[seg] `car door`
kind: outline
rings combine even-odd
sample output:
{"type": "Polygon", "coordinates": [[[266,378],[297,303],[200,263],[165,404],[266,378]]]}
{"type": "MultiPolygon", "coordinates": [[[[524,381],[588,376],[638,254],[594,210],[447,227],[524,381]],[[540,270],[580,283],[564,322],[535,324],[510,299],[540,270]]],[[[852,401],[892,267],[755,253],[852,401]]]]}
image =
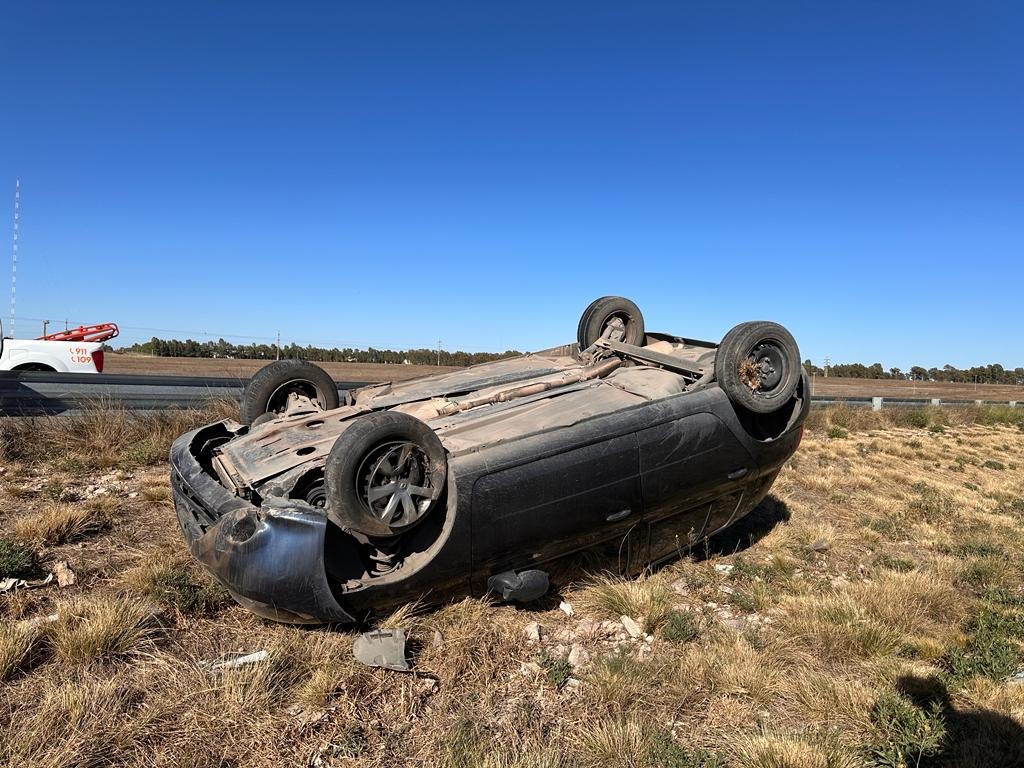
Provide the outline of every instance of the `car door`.
{"type": "Polygon", "coordinates": [[[641,495],[636,434],[630,433],[582,445],[549,446],[543,457],[527,461],[484,475],[474,485],[472,507],[472,544],[474,572],[480,577],[510,569],[519,570],[616,538],[624,539],[640,517],[641,495]]]}
{"type": "Polygon", "coordinates": [[[637,436],[641,475],[644,518],[650,527],[648,559],[653,562],[684,552],[707,533],[720,525],[718,518],[730,516],[736,502],[735,493],[746,475],[756,469],[753,457],[719,418],[712,413],[704,412],[685,416],[638,431],[637,436]]]}

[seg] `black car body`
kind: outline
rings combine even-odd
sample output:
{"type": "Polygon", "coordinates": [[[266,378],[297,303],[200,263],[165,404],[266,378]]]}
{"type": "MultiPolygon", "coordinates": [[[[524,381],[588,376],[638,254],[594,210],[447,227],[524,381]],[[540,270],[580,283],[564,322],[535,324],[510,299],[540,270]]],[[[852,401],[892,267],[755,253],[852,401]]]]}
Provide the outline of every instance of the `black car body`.
{"type": "MultiPolygon", "coordinates": [[[[782,465],[796,451],[810,400],[809,382],[798,366],[791,392],[769,413],[755,413],[733,402],[716,373],[717,344],[646,332],[635,346],[607,336],[582,352],[578,344],[400,383],[369,386],[351,393],[339,407],[277,414],[249,425],[224,420],[182,435],[171,448],[172,484],[177,516],[189,549],[241,604],[268,618],[297,623],[359,621],[365,614],[412,600],[438,602],[456,595],[481,595],[523,572],[547,571],[563,556],[586,549],[608,555],[624,573],[671,558],[747,514],[765,497],[782,465]],[[335,442],[354,424],[380,411],[394,411],[426,424],[444,447],[444,479],[435,485],[428,514],[394,535],[370,535],[332,519],[329,475],[335,442]]],[[[413,481],[426,483],[422,470],[413,481]]],[[[392,514],[402,506],[392,498],[392,514]]]]}

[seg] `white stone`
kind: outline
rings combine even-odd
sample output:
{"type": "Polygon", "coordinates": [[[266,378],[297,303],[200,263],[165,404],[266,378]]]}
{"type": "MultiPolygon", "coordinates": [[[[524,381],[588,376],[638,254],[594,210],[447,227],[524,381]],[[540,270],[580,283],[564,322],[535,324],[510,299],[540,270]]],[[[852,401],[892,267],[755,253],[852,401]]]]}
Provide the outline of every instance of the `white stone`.
{"type": "Polygon", "coordinates": [[[620,617],[620,621],[628,635],[634,639],[643,635],[643,631],[637,622],[629,616],[625,616],[620,617]]]}
{"type": "Polygon", "coordinates": [[[576,669],[585,664],[589,661],[590,657],[589,653],[583,648],[575,643],[571,648],[568,657],[568,662],[573,669],[576,669]]]}
{"type": "Polygon", "coordinates": [[[542,626],[537,622],[531,622],[524,627],[524,632],[528,640],[531,642],[539,643],[543,634],[542,626]]]}

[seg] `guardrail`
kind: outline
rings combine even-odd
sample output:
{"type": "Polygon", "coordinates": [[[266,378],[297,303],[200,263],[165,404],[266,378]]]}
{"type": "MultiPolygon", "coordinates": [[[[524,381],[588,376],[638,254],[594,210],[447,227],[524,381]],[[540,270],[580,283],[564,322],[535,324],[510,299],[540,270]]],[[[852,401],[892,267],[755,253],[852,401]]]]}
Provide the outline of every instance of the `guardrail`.
{"type": "MultiPolygon", "coordinates": [[[[20,372],[0,372],[0,416],[55,415],[77,411],[96,401],[114,401],[131,410],[185,409],[198,407],[211,400],[221,399],[238,400],[248,379],[149,375],[20,372]]],[[[340,391],[366,386],[367,382],[336,381],[340,391]]]]}
{"type": "MultiPolygon", "coordinates": [[[[116,401],[128,409],[141,410],[184,409],[196,407],[215,399],[239,399],[248,379],[151,375],[46,373],[38,372],[0,372],[0,416],[54,415],[76,411],[95,401],[116,401]]],[[[1008,405],[1012,407],[1024,407],[1024,401],[956,400],[862,397],[812,396],[812,407],[817,408],[842,403],[852,407],[880,410],[884,408],[917,408],[931,405],[940,406],[1008,405]]],[[[339,391],[366,386],[371,382],[337,381],[339,391]]]]}
{"type": "Polygon", "coordinates": [[[987,405],[999,405],[1013,407],[1024,407],[1024,401],[1006,401],[955,399],[926,398],[876,397],[844,397],[812,395],[812,408],[821,408],[842,403],[850,407],[863,408],[870,408],[876,411],[886,408],[918,408],[931,406],[942,407],[967,407],[987,405]]]}

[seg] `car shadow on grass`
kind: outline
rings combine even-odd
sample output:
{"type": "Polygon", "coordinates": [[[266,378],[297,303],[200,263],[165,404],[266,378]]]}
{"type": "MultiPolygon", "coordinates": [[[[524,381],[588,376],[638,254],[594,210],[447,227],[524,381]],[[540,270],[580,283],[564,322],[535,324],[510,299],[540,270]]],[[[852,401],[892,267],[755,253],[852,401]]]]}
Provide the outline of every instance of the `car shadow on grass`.
{"type": "Polygon", "coordinates": [[[678,554],[653,566],[628,554],[627,540],[589,549],[567,557],[550,566],[552,590],[540,599],[521,606],[525,610],[543,611],[557,608],[564,597],[564,588],[582,583],[595,574],[617,575],[624,578],[635,578],[644,573],[654,573],[686,558],[699,562],[744,551],[769,534],[777,525],[790,519],[791,513],[784,501],[770,494],[747,515],[708,539],[697,544],[690,550],[680,550],[678,554]]]}
{"type": "Polygon", "coordinates": [[[789,521],[791,513],[786,503],[773,494],[769,494],[764,500],[747,515],[694,547],[690,557],[699,562],[714,558],[735,554],[748,549],[770,533],[778,524],[789,521]]]}
{"type": "Polygon", "coordinates": [[[931,719],[940,721],[944,727],[944,736],[929,754],[907,754],[921,768],[967,768],[971,766],[985,766],[989,768],[1024,768],[1024,728],[1012,718],[991,710],[958,708],[954,706],[946,686],[939,678],[932,676],[905,675],[898,679],[896,685],[898,691],[931,719]]]}

